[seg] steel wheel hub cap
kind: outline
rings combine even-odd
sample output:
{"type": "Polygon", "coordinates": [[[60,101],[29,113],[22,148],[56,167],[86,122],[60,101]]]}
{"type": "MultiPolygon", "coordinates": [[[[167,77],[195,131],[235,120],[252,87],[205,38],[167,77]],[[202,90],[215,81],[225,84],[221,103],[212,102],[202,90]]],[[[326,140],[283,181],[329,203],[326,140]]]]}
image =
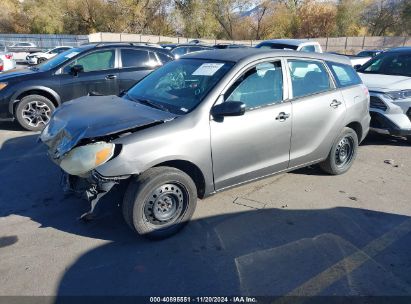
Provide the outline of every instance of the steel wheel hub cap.
{"type": "Polygon", "coordinates": [[[339,166],[343,166],[351,161],[353,154],[353,142],[351,138],[347,137],[345,137],[338,143],[336,151],[336,164],[339,166]]]}
{"type": "Polygon", "coordinates": [[[37,127],[40,125],[45,125],[50,121],[51,111],[51,110],[48,105],[40,101],[32,101],[27,104],[23,109],[22,113],[22,117],[26,120],[27,124],[33,127],[37,127]]]}
{"type": "Polygon", "coordinates": [[[155,189],[151,194],[150,194],[145,206],[145,212],[147,219],[151,222],[156,223],[162,223],[170,221],[179,215],[183,207],[184,198],[184,194],[182,189],[179,185],[171,184],[165,184],[155,189]]]}

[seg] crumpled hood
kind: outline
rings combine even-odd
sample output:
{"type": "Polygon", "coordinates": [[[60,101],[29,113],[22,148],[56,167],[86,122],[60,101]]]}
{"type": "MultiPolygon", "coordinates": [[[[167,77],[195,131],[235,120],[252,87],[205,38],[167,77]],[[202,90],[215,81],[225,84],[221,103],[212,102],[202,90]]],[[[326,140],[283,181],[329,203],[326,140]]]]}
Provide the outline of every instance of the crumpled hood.
{"type": "Polygon", "coordinates": [[[379,91],[384,92],[400,90],[411,89],[411,77],[391,75],[377,74],[358,73],[361,78],[370,91],[379,91]]]}
{"type": "Polygon", "coordinates": [[[171,120],[179,115],[170,113],[146,106],[139,103],[115,96],[85,96],[65,103],[55,111],[49,123],[43,131],[40,136],[41,141],[48,145],[55,159],[59,158],[68,152],[74,147],[83,139],[91,139],[123,132],[132,129],[171,120]]]}

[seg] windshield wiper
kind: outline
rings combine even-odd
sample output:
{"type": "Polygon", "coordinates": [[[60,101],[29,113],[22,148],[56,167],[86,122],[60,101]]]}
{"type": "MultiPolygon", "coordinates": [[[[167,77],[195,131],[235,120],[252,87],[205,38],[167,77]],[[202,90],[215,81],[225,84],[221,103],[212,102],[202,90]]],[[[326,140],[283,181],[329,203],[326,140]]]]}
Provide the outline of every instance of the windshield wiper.
{"type": "Polygon", "coordinates": [[[130,96],[130,95],[126,93],[126,95],[130,100],[141,103],[142,104],[150,106],[154,108],[162,110],[168,112],[170,112],[168,108],[160,104],[159,104],[147,99],[138,98],[134,98],[130,96]]]}

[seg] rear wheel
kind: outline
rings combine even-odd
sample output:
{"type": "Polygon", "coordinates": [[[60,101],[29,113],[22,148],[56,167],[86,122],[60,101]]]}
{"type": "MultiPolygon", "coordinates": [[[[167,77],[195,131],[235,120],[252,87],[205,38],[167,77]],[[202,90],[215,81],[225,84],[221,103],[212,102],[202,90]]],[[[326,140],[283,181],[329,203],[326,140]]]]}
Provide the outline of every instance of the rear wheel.
{"type": "Polygon", "coordinates": [[[357,155],[358,143],[358,138],[356,132],[350,128],[345,127],[332,147],[327,159],[320,164],[321,169],[327,173],[334,175],[342,174],[348,171],[357,155]]]}
{"type": "Polygon", "coordinates": [[[21,126],[27,130],[32,131],[41,131],[50,120],[51,115],[55,109],[54,104],[47,98],[43,96],[39,95],[28,95],[21,99],[17,106],[15,115],[17,120],[21,126]]]}
{"type": "Polygon", "coordinates": [[[126,191],[123,203],[123,215],[128,225],[137,233],[145,237],[159,239],[168,237],[176,233],[186,225],[192,216],[196,207],[197,197],[197,192],[195,184],[187,174],[177,169],[168,167],[156,167],[148,170],[131,181],[126,191]]]}

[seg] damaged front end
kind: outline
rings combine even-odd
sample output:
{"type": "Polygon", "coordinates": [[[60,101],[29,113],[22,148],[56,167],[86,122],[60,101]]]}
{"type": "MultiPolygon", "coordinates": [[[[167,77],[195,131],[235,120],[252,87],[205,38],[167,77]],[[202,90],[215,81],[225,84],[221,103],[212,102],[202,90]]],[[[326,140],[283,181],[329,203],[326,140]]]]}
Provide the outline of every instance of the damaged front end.
{"type": "Polygon", "coordinates": [[[61,180],[61,185],[65,193],[74,193],[79,197],[87,199],[90,204],[90,210],[80,216],[80,219],[87,221],[94,219],[98,213],[98,203],[102,197],[106,195],[115,185],[119,184],[122,179],[127,179],[129,176],[125,176],[113,178],[105,178],[100,175],[95,171],[92,171],[88,176],[84,177],[74,176],[62,171],[61,180]]]}
{"type": "Polygon", "coordinates": [[[121,176],[107,177],[101,176],[95,169],[99,166],[108,162],[121,153],[122,145],[113,143],[119,137],[174,119],[176,115],[158,110],[124,99],[114,96],[87,96],[66,103],[56,110],[48,124],[40,136],[40,140],[48,146],[48,153],[52,161],[62,169],[62,185],[64,190],[87,198],[91,206],[89,211],[81,216],[82,219],[89,220],[95,217],[98,203],[103,196],[122,180],[129,178],[127,174],[121,176]]]}

